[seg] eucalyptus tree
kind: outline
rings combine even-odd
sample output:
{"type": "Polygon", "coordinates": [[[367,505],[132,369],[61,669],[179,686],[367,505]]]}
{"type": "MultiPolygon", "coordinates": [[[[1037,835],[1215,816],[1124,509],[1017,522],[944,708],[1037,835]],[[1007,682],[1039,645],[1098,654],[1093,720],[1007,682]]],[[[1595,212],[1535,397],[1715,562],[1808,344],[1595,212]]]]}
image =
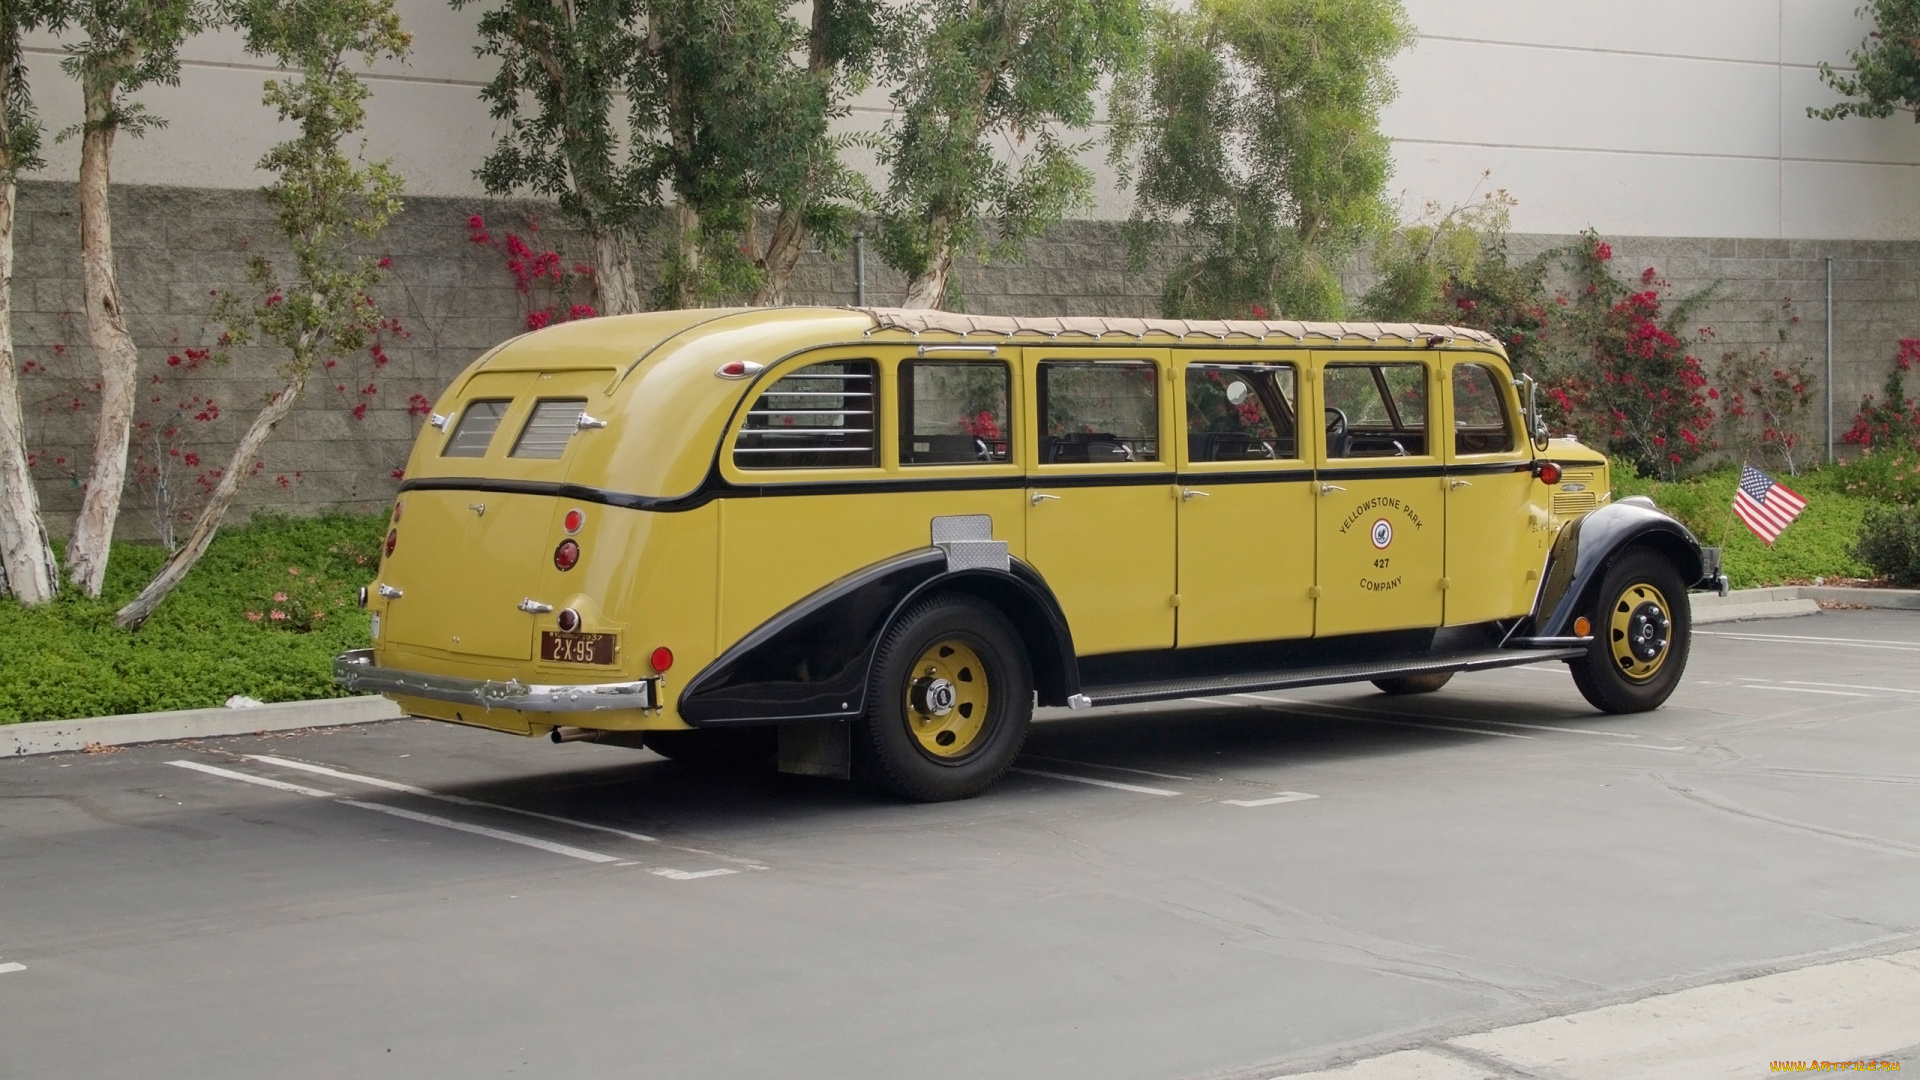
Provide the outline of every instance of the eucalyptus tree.
{"type": "MultiPolygon", "coordinates": [[[[488,193],[504,196],[527,192],[555,200],[564,218],[587,235],[594,251],[596,299],[603,315],[642,311],[643,303],[633,266],[633,247],[646,228],[655,197],[644,189],[642,169],[621,146],[626,85],[645,40],[640,28],[641,0],[505,0],[485,8],[478,21],[478,55],[497,58],[501,66],[480,94],[505,129],[476,173],[488,193]]],[[[450,0],[456,10],[477,0],[450,0]]]]}
{"type": "Polygon", "coordinates": [[[947,297],[954,259],[971,250],[993,256],[1011,255],[1091,197],[1093,173],[1079,160],[1092,141],[1073,141],[1095,121],[1098,88],[1103,78],[1127,67],[1137,55],[1146,14],[1140,0],[909,0],[899,8],[888,52],[895,116],[884,127],[879,157],[888,174],[880,204],[879,255],[908,278],[904,302],[907,307],[939,308],[947,297]]]}
{"type": "Polygon", "coordinates": [[[1155,10],[1147,62],[1119,79],[1113,94],[1112,160],[1134,193],[1130,229],[1136,262],[1178,224],[1198,250],[1168,273],[1161,305],[1168,316],[1243,316],[1266,312],[1297,318],[1335,317],[1345,306],[1335,270],[1342,261],[1393,224],[1384,188],[1391,171],[1390,142],[1378,127],[1379,113],[1396,93],[1387,63],[1413,39],[1413,30],[1398,0],[1196,0],[1191,8],[1155,10]]]}
{"type": "Polygon", "coordinates": [[[247,48],[289,74],[266,82],[264,103],[275,110],[281,123],[294,125],[296,136],[270,149],[257,166],[275,178],[263,191],[290,252],[283,266],[257,252],[248,263],[252,295],[222,294],[215,313],[226,323],[228,344],[259,343],[277,348],[284,358],[275,373],[283,382],[242,435],[189,535],[140,594],[116,614],[124,628],[139,627],[206,551],[263,445],[304,393],[311,374],[326,363],[367,347],[381,320],[370,293],[383,277],[383,261],[368,253],[369,244],[399,210],[402,181],[386,162],[361,160],[366,101],[372,94],[352,63],[404,57],[412,43],[390,0],[232,0],[230,16],[244,34],[247,48]]]}
{"type": "Polygon", "coordinates": [[[1819,65],[1820,79],[1847,99],[1825,109],[1807,108],[1807,115],[1828,121],[1850,116],[1885,119],[1897,111],[1913,114],[1916,122],[1920,122],[1920,0],[1871,0],[1857,9],[1857,14],[1871,17],[1875,28],[1849,56],[1853,71],[1844,73],[1825,61],[1819,65]]]}
{"type": "Polygon", "coordinates": [[[138,352],[127,326],[115,275],[109,200],[111,157],[118,134],[137,136],[166,123],[130,96],[149,85],[178,85],[181,46],[207,24],[210,13],[201,0],[54,0],[52,14],[85,36],[67,46],[62,68],[80,84],[83,122],[60,135],[81,137],[78,200],[83,289],[92,354],[101,371],[98,419],[89,474],[66,554],[69,579],[95,597],[101,591],[126,476],[133,415],[137,397],[138,352]]]}
{"type": "Polygon", "coordinates": [[[18,175],[40,167],[40,129],[29,94],[28,75],[20,45],[20,33],[48,25],[53,12],[39,0],[8,0],[0,9],[0,593],[11,592],[22,604],[35,605],[49,601],[58,589],[58,571],[44,524],[26,450],[19,380],[12,339],[11,293],[18,175]]]}

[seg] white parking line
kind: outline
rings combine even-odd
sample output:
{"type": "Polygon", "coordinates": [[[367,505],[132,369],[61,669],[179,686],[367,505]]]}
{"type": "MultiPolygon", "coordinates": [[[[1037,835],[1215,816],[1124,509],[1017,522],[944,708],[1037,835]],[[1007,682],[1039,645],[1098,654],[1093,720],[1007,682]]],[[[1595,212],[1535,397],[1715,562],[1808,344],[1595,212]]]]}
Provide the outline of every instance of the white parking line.
{"type": "Polygon", "coordinates": [[[25,965],[15,962],[0,963],[0,974],[9,973],[26,970],[25,965]]]}
{"type": "Polygon", "coordinates": [[[1319,795],[1295,792],[1280,792],[1276,797],[1252,800],[1222,800],[1225,804],[1243,807],[1260,807],[1316,799],[1320,797],[1319,795]]]}
{"type": "Polygon", "coordinates": [[[649,873],[673,880],[693,880],[739,873],[739,871],[728,868],[713,869],[704,871],[692,872],[669,868],[660,867],[648,869],[649,873]]]}
{"type": "Polygon", "coordinates": [[[1178,796],[1179,792],[1175,791],[1075,775],[1018,767],[1013,767],[1008,771],[1024,774],[1120,790],[1165,797],[1178,796]]]}
{"type": "Polygon", "coordinates": [[[607,863],[619,861],[614,856],[518,834],[388,806],[346,798],[332,792],[310,788],[190,761],[176,760],[167,764],[228,779],[332,801],[338,804],[374,811],[405,819],[510,842],[593,863],[607,863]]]}
{"type": "Polygon", "coordinates": [[[1887,641],[1872,639],[1848,639],[1762,634],[1746,634],[1731,632],[1696,631],[1697,636],[1715,636],[1747,641],[1768,641],[1786,644],[1822,644],[1869,649],[1920,652],[1920,643],[1887,641]]]}
{"type": "Polygon", "coordinates": [[[1871,697],[1871,694],[1844,691],[1817,689],[1806,687],[1782,685],[1763,683],[1751,683],[1744,688],[1782,692],[1793,692],[1809,694],[1863,698],[1871,697]]]}
{"type": "Polygon", "coordinates": [[[245,755],[250,759],[285,768],[303,771],[455,804],[501,811],[567,825],[586,830],[602,832],[641,842],[660,843],[657,838],[584,821],[442,793],[412,785],[344,771],[309,763],[263,755],[245,755]]]}
{"type": "Polygon", "coordinates": [[[1024,754],[1022,759],[1040,761],[1049,761],[1061,764],[1112,770],[1165,779],[1180,780],[1193,780],[1191,776],[1164,773],[1135,768],[1065,759],[1061,759],[1031,754],[1024,754]]]}
{"type": "Polygon", "coordinates": [[[1908,694],[1920,694],[1920,689],[1906,688],[1896,688],[1855,684],[1840,684],[1791,680],[1785,680],[1787,684],[1796,685],[1846,688],[1850,689],[1908,694]]]}

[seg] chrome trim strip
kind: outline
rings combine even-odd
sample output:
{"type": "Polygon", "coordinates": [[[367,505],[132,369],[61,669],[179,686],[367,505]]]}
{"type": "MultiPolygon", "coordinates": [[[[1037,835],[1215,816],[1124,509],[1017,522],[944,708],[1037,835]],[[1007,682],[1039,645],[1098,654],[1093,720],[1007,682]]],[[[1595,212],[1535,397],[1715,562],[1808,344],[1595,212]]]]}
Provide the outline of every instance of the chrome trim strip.
{"type": "Polygon", "coordinates": [[[334,682],[350,690],[416,697],[524,712],[582,712],[657,708],[655,679],[595,684],[525,684],[513,679],[500,682],[418,672],[375,666],[372,648],[345,652],[334,658],[334,682]]]}

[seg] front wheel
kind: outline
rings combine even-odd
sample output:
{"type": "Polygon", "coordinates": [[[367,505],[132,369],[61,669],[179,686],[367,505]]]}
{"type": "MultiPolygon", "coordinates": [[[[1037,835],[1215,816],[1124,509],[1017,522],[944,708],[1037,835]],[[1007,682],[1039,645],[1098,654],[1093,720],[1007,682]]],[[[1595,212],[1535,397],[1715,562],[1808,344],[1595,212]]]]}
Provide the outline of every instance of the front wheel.
{"type": "Polygon", "coordinates": [[[1644,548],[1628,552],[1604,575],[1591,618],[1592,641],[1585,656],[1569,663],[1576,686],[1593,707],[1609,713],[1634,713],[1659,708],[1677,687],[1690,652],[1691,613],[1684,583],[1670,561],[1655,552],[1644,548]]]}
{"type": "Polygon", "coordinates": [[[1022,748],[1030,724],[1033,693],[1030,666],[1013,627],[998,610],[969,596],[932,597],[908,610],[889,631],[876,654],[866,713],[854,736],[863,771],[889,791],[914,801],[935,802],[975,796],[999,779],[1022,748]]]}

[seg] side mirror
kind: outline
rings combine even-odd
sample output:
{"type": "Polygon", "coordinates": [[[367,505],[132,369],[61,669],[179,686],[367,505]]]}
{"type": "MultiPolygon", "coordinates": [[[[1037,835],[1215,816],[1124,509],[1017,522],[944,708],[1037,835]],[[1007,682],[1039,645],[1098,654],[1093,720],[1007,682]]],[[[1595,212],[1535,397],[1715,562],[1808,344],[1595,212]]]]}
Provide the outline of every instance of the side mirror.
{"type": "Polygon", "coordinates": [[[1533,445],[1536,451],[1543,452],[1548,449],[1550,435],[1546,422],[1539,409],[1538,396],[1538,382],[1530,375],[1521,375],[1518,381],[1526,390],[1526,409],[1525,422],[1533,445]]]}

